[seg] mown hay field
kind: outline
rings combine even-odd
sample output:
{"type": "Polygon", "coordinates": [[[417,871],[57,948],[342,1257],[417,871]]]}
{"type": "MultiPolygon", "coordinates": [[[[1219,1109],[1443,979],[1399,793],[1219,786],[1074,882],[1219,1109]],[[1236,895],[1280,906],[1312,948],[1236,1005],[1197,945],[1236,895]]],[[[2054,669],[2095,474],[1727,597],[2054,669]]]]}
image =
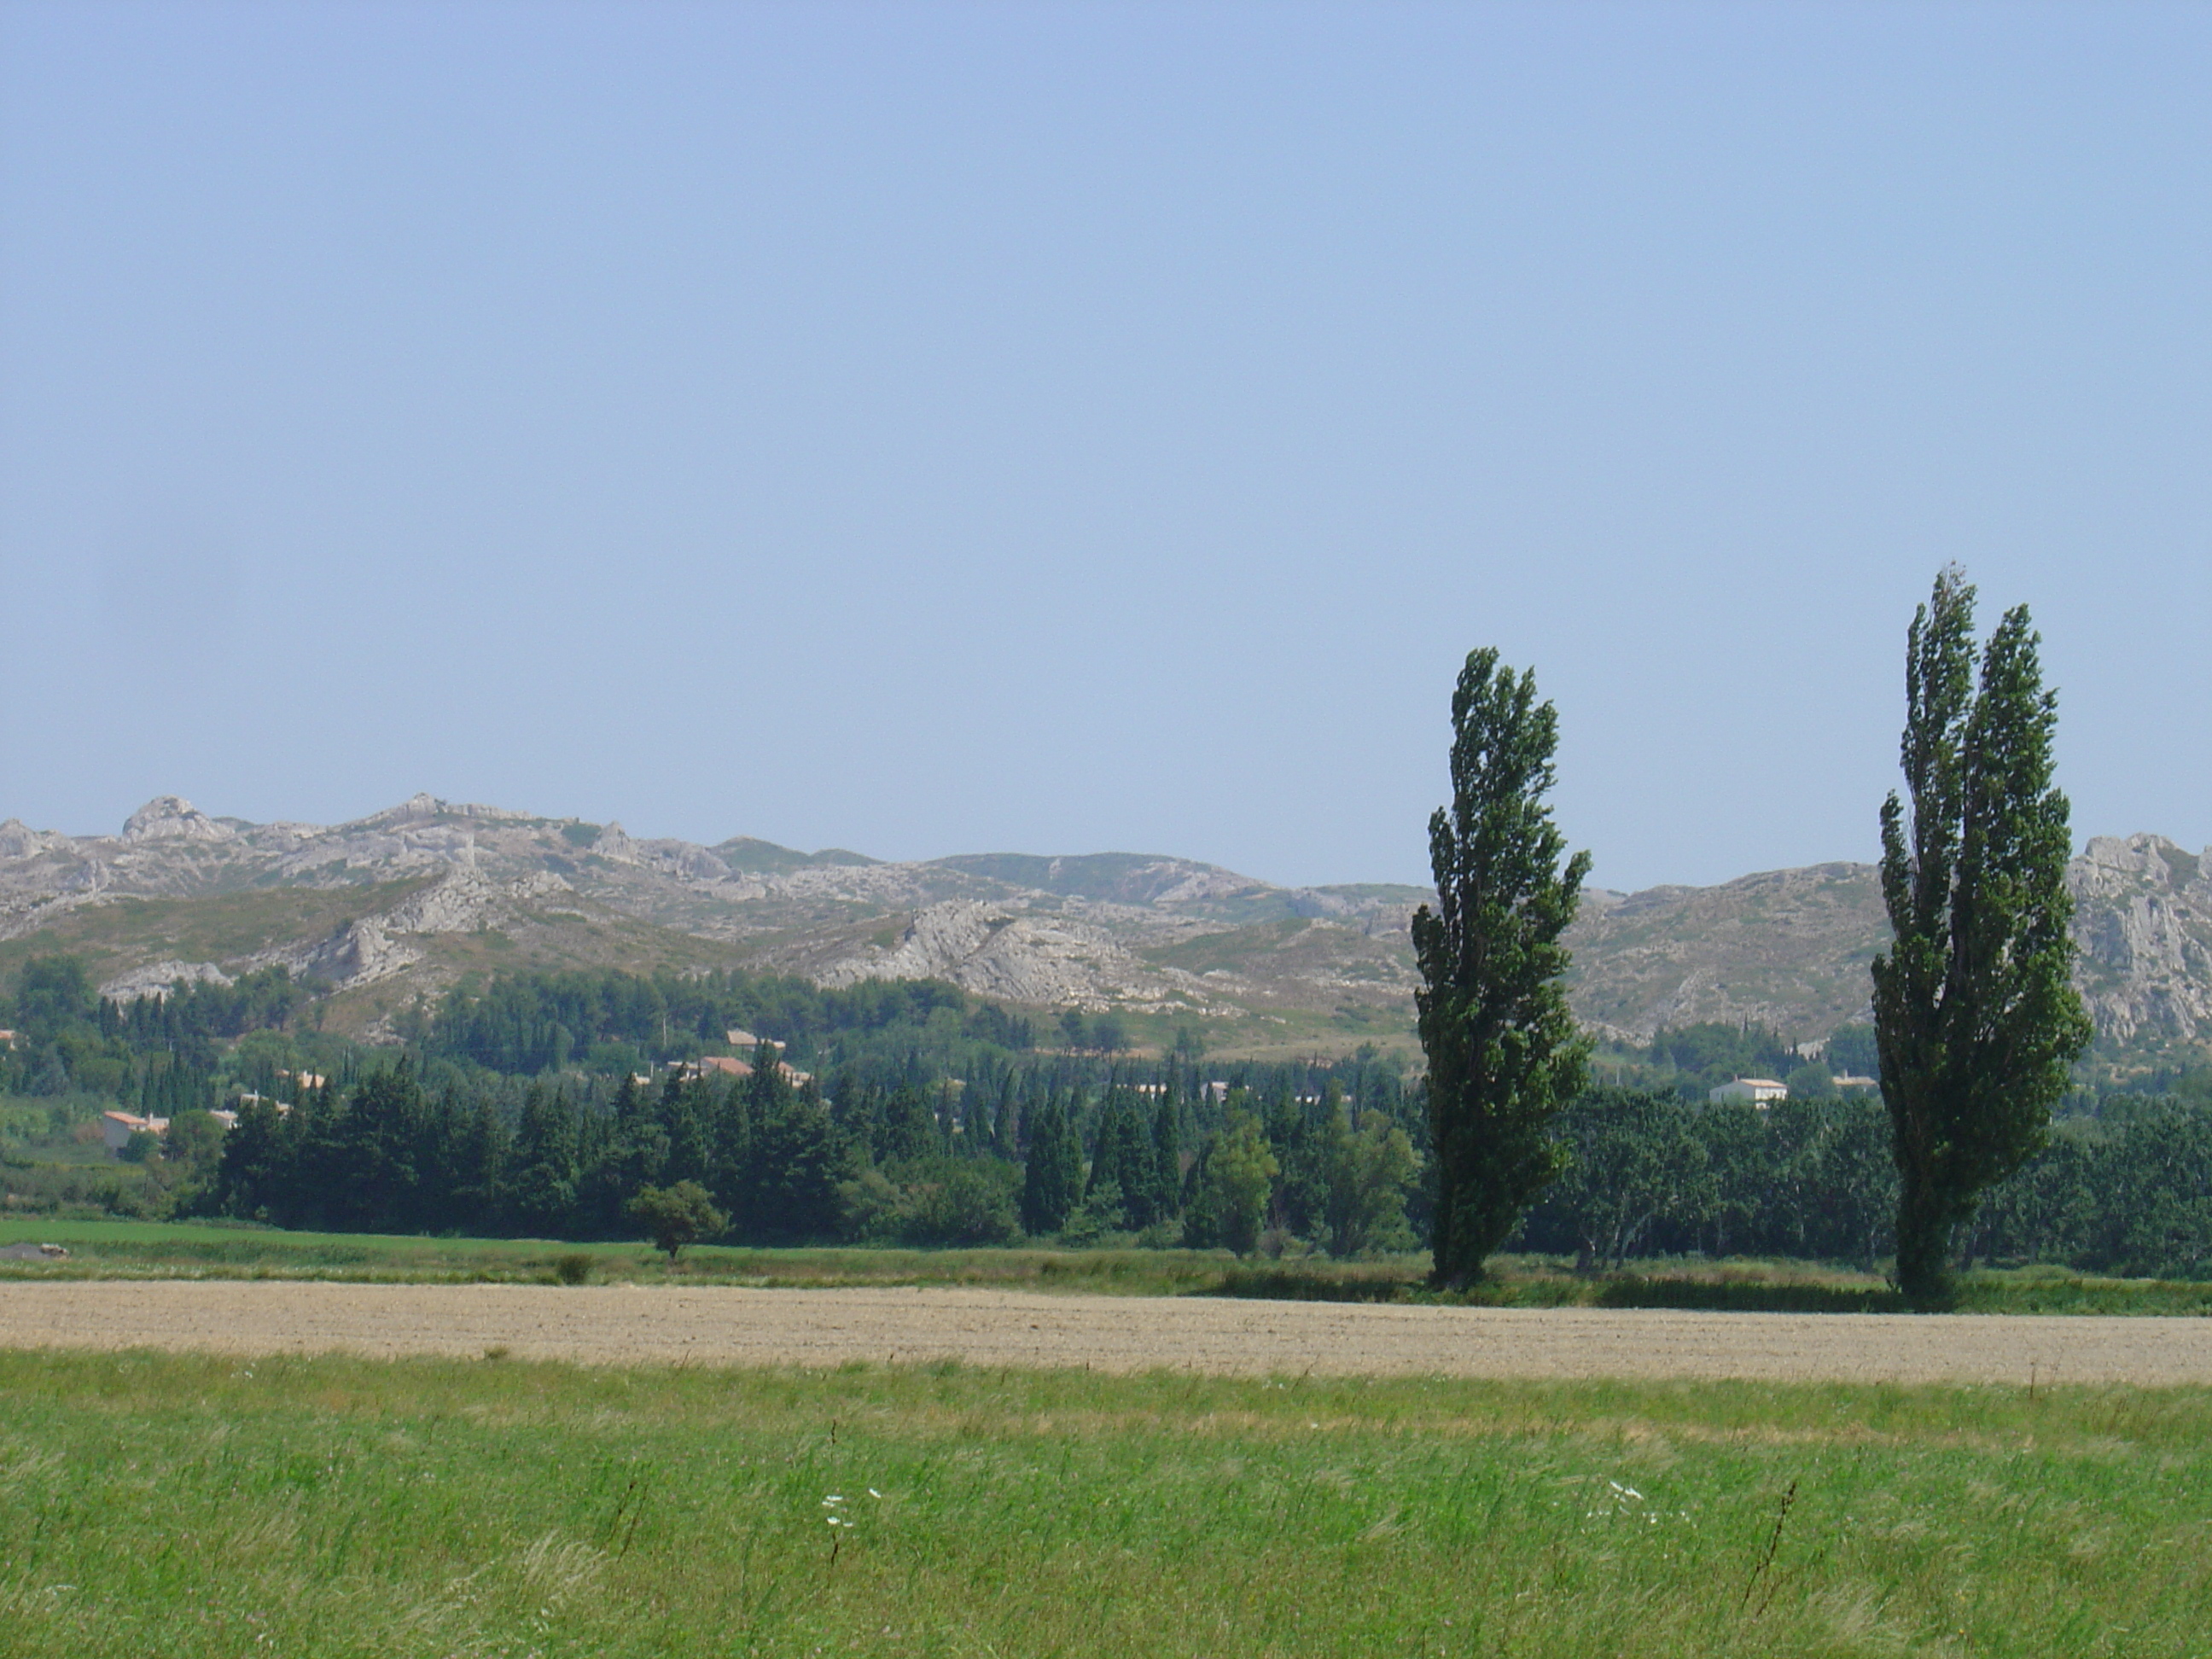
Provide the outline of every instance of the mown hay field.
{"type": "Polygon", "coordinates": [[[451,1285],[168,1279],[0,1282],[0,1347],[149,1349],[240,1354],[349,1352],[371,1357],[506,1355],[593,1364],[806,1365],[936,1360],[1024,1370],[1174,1370],[1211,1375],[1696,1379],[1915,1383],[2212,1385],[2212,1320],[1971,1315],[1775,1314],[1589,1308],[1522,1309],[1184,1297],[1099,1297],[941,1287],[767,1290],[732,1286],[451,1285]]]}

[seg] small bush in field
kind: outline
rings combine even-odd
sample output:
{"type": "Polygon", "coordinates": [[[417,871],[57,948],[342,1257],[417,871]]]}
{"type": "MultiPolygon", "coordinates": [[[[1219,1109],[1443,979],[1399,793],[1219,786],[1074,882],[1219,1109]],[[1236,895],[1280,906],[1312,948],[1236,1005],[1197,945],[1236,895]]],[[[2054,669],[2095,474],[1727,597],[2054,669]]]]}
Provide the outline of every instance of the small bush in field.
{"type": "Polygon", "coordinates": [[[586,1253],[566,1253],[556,1258],[553,1266],[554,1274],[560,1283],[569,1285],[582,1285],[589,1280],[593,1267],[592,1258],[586,1253]]]}
{"type": "Polygon", "coordinates": [[[727,1218],[714,1206],[707,1191],[696,1182],[686,1179],[665,1189],[646,1185],[625,1206],[626,1213],[646,1229],[657,1248],[665,1252],[672,1267],[683,1248],[702,1237],[719,1233],[727,1224],[727,1218]]]}

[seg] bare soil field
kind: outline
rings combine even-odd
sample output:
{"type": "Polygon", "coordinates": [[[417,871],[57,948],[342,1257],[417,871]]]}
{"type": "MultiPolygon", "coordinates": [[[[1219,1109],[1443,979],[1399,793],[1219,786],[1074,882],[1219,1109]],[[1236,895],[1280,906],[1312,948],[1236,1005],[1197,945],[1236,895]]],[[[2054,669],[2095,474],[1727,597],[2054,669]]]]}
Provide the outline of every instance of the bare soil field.
{"type": "Polygon", "coordinates": [[[1733,1314],[1652,1310],[1469,1309],[1185,1298],[1076,1297],[951,1289],[780,1290],[99,1280],[0,1285],[0,1347],[166,1350],[251,1354],[337,1351],[368,1356],[507,1354],[593,1364],[678,1362],[711,1366],[916,1362],[952,1358],[974,1366],[1183,1370],[1218,1375],[1443,1376],[1514,1378],[1735,1379],[1875,1382],[2212,1384],[2212,1320],[2062,1316],[1733,1314]]]}

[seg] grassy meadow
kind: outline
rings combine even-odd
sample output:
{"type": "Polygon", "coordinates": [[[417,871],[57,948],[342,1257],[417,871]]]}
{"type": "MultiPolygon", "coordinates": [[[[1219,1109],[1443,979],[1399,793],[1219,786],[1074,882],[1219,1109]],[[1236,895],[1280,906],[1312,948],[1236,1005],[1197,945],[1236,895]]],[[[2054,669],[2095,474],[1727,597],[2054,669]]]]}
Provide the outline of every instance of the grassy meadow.
{"type": "Polygon", "coordinates": [[[1276,1381],[852,1366],[829,1372],[578,1368],[504,1360],[439,1361],[0,1354],[0,1652],[76,1656],[884,1654],[888,1655],[2203,1655],[2212,1601],[2212,1391],[1276,1381]]]}
{"type": "MultiPolygon", "coordinates": [[[[694,1246],[673,1267],[647,1244],[296,1232],[233,1223],[0,1217],[0,1245],[45,1242],[65,1245],[71,1255],[61,1262],[0,1261],[0,1281],[59,1277],[210,1277],[314,1279],[374,1282],[607,1282],[800,1288],[919,1285],[1132,1295],[1219,1295],[1280,1299],[1465,1302],[1502,1306],[1675,1307],[1747,1311],[1904,1311],[1905,1304],[1881,1277],[1803,1262],[1680,1260],[1634,1262],[1622,1273],[1577,1275],[1565,1262],[1539,1257],[1498,1257],[1491,1282],[1448,1297],[1426,1290],[1427,1257],[1409,1255],[1369,1261],[1238,1260],[1224,1251],[1026,1249],[927,1249],[861,1247],[775,1249],[694,1246]]],[[[1967,1312],[2212,1316],[2212,1284],[2100,1279],[2052,1267],[1966,1274],[1955,1306],[1967,1312]]]]}

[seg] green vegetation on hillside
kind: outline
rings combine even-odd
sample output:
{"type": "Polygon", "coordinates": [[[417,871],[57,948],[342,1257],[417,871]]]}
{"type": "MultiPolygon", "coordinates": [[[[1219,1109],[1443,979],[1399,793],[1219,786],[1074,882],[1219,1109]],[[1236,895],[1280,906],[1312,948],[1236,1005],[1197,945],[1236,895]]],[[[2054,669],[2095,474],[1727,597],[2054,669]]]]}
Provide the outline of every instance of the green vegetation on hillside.
{"type": "Polygon", "coordinates": [[[196,899],[129,896],[64,908],[42,928],[0,942],[0,982],[13,978],[33,958],[67,953],[85,962],[95,983],[118,969],[149,960],[228,961],[251,956],[275,944],[326,936],[359,918],[384,911],[429,884],[425,875],[380,882],[366,876],[357,882],[334,887],[271,887],[196,899]]]}

